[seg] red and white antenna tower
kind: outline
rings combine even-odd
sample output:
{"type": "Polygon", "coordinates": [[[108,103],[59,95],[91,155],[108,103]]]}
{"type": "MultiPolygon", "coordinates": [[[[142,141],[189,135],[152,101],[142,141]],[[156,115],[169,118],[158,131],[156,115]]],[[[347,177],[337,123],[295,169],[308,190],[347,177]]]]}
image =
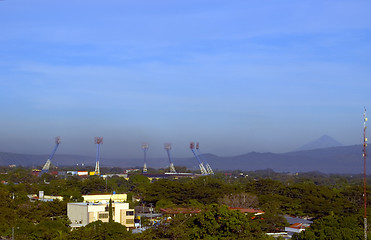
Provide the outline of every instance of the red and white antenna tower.
{"type": "Polygon", "coordinates": [[[100,169],[99,165],[100,157],[100,145],[103,144],[103,137],[95,137],[95,144],[97,144],[96,161],[96,163],[94,175],[100,175],[100,169]]]}
{"type": "Polygon", "coordinates": [[[367,187],[366,165],[367,155],[367,148],[366,150],[367,144],[366,130],[367,128],[366,123],[368,119],[367,120],[366,113],[366,107],[364,110],[363,116],[364,120],[363,133],[363,149],[364,167],[364,195],[363,193],[364,201],[364,234],[365,240],[367,240],[367,197],[366,193],[367,187]]]}

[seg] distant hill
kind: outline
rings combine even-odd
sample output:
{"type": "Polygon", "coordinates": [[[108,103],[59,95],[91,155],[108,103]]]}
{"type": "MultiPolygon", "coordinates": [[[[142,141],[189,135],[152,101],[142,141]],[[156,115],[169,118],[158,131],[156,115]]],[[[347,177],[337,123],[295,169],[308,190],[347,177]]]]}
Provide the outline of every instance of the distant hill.
{"type": "MultiPolygon", "coordinates": [[[[7,165],[14,164],[18,166],[25,166],[32,167],[43,166],[48,159],[49,155],[40,155],[22,154],[12,153],[0,152],[0,165],[7,165]]],[[[61,165],[74,165],[84,163],[88,165],[95,165],[95,158],[93,157],[74,155],[55,155],[54,160],[53,158],[52,164],[56,166],[61,165]]]]}
{"type": "MultiPolygon", "coordinates": [[[[264,153],[252,152],[237,156],[225,157],[221,157],[211,154],[203,154],[203,158],[208,161],[213,169],[226,170],[238,170],[249,171],[260,170],[270,168],[277,172],[300,172],[319,171],[325,173],[363,173],[363,168],[362,145],[354,145],[350,146],[343,146],[299,151],[284,153],[264,153]]],[[[13,164],[27,166],[42,166],[46,161],[48,155],[32,155],[8,153],[0,152],[0,165],[6,165],[13,164]]],[[[96,158],[92,157],[73,155],[54,155],[53,164],[57,166],[71,166],[83,163],[86,165],[94,166],[96,158]]],[[[101,166],[114,167],[128,167],[143,166],[143,159],[105,158],[101,158],[101,166]]],[[[183,166],[194,169],[198,169],[198,162],[194,157],[190,158],[177,158],[173,159],[174,165],[183,166]]],[[[164,168],[169,166],[168,158],[158,158],[148,159],[147,166],[153,168],[164,168]]],[[[371,167],[369,167],[368,172],[371,172],[371,167]]]]}
{"type": "MultiPolygon", "coordinates": [[[[292,152],[276,154],[274,153],[259,153],[255,152],[233,157],[207,157],[208,161],[214,169],[231,170],[258,170],[270,168],[278,172],[300,172],[319,171],[325,173],[361,173],[363,169],[362,145],[354,145],[352,146],[348,146],[318,149],[312,150],[292,152]]],[[[371,170],[370,166],[368,172],[371,170]]]]}
{"type": "Polygon", "coordinates": [[[326,148],[343,146],[343,145],[331,137],[327,135],[323,135],[318,139],[312,142],[306,144],[297,149],[296,150],[296,151],[300,151],[317,149],[326,148]]]}

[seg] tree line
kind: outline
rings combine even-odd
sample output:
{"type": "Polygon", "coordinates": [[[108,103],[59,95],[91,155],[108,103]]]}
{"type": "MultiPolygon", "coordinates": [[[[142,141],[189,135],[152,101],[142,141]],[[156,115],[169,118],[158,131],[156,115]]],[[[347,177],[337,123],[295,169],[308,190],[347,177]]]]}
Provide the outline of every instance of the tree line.
{"type": "MultiPolygon", "coordinates": [[[[336,239],[361,239],[363,235],[363,220],[362,216],[363,196],[362,180],[358,177],[338,175],[325,175],[318,173],[309,173],[296,175],[259,171],[241,175],[237,173],[227,176],[220,172],[212,176],[202,176],[195,178],[161,179],[151,181],[145,176],[140,174],[132,175],[127,179],[120,177],[112,177],[105,180],[96,176],[91,176],[84,179],[76,176],[58,177],[47,174],[37,177],[33,176],[28,168],[20,168],[10,169],[0,169],[0,181],[0,212],[0,236],[10,238],[13,230],[18,239],[85,239],[164,239],[270,239],[265,233],[278,231],[289,225],[282,216],[286,214],[313,218],[314,224],[303,233],[297,235],[296,239],[329,239],[322,236],[332,236],[336,239]],[[66,213],[67,202],[81,201],[84,194],[103,193],[114,193],[128,193],[128,199],[131,206],[152,204],[156,209],[176,207],[189,207],[202,209],[202,213],[192,216],[177,216],[171,221],[149,229],[139,234],[133,234],[124,227],[113,223],[94,222],[77,230],[71,231],[66,213]],[[45,202],[30,202],[27,195],[37,193],[42,190],[47,195],[63,195],[63,201],[45,202]],[[258,208],[266,212],[262,217],[256,217],[229,210],[226,206],[248,208],[258,208]],[[131,199],[140,199],[139,203],[131,199]]],[[[370,187],[366,194],[370,196],[370,187]]],[[[370,205],[370,197],[366,202],[370,205]]]]}

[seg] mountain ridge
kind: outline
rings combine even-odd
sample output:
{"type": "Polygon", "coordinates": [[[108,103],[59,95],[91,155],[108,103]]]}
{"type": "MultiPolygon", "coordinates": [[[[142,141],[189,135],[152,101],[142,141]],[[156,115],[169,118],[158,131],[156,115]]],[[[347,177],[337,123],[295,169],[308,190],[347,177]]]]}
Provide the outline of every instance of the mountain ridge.
{"type": "MultiPolygon", "coordinates": [[[[255,170],[260,170],[269,168],[279,172],[301,172],[318,171],[326,173],[360,173],[363,171],[362,152],[362,145],[353,145],[349,146],[341,146],[325,148],[278,153],[264,152],[266,153],[252,152],[234,156],[222,157],[209,153],[203,154],[203,159],[209,163],[214,170],[240,170],[244,171],[255,170]]],[[[24,166],[42,166],[46,161],[48,155],[33,155],[13,153],[0,152],[0,166],[8,165],[12,164],[24,166]]],[[[89,166],[94,166],[95,162],[95,157],[66,154],[68,155],[56,154],[52,160],[53,164],[57,166],[61,163],[65,166],[72,166],[83,163],[89,166]]],[[[112,167],[128,167],[143,166],[143,159],[135,158],[101,158],[101,166],[112,167]]],[[[193,157],[187,158],[173,158],[174,165],[185,166],[192,169],[198,169],[198,161],[193,157]]],[[[160,158],[147,158],[147,166],[155,168],[165,168],[169,166],[169,160],[165,157],[160,158]]]]}

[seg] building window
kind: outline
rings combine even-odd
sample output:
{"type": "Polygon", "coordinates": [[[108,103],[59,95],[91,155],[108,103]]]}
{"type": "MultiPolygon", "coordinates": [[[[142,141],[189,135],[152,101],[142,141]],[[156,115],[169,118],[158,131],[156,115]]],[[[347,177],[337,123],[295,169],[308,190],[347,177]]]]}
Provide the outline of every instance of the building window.
{"type": "Polygon", "coordinates": [[[126,222],[126,224],[134,224],[134,219],[127,219],[126,222]]]}
{"type": "Polygon", "coordinates": [[[98,216],[99,219],[104,219],[109,218],[109,213],[99,213],[98,216]]]}
{"type": "Polygon", "coordinates": [[[134,211],[126,211],[126,216],[133,216],[134,215],[134,211]]]}

